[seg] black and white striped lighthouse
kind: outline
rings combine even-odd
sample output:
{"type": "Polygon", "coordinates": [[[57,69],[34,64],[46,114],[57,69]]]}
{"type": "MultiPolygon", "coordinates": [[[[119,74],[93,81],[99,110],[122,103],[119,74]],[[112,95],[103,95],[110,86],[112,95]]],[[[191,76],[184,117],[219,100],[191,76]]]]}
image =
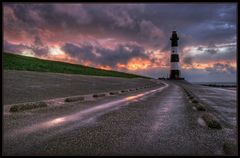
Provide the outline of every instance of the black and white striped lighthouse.
{"type": "Polygon", "coordinates": [[[177,51],[179,37],[177,35],[176,31],[173,31],[172,34],[171,39],[170,37],[171,43],[171,61],[170,59],[171,63],[170,78],[171,79],[181,79],[180,76],[179,64],[179,60],[178,49],[177,51]]]}

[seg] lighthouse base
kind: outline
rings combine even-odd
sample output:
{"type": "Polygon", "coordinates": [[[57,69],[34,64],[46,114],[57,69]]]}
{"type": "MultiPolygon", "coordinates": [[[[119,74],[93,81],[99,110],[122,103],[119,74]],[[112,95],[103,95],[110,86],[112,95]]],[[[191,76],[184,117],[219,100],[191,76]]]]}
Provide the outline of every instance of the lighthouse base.
{"type": "Polygon", "coordinates": [[[178,79],[180,76],[180,71],[178,70],[171,70],[170,73],[170,79],[178,79]]]}
{"type": "Polygon", "coordinates": [[[180,75],[180,71],[178,70],[171,70],[170,74],[170,78],[168,79],[173,80],[184,80],[184,78],[181,78],[180,75]]]}

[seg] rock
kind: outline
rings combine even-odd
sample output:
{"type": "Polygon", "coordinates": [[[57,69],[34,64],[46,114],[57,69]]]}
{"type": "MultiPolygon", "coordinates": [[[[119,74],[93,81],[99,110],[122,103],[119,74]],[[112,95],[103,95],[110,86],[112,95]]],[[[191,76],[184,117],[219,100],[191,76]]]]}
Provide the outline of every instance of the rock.
{"type": "Polygon", "coordinates": [[[10,109],[10,112],[18,112],[22,111],[29,110],[37,108],[47,107],[47,103],[40,101],[42,102],[36,102],[24,103],[12,105],[10,109]]]}
{"type": "Polygon", "coordinates": [[[71,102],[80,101],[84,100],[84,97],[83,96],[79,96],[77,97],[69,97],[65,99],[65,102],[71,102]]]}
{"type": "Polygon", "coordinates": [[[209,128],[216,129],[222,129],[222,127],[219,122],[216,118],[216,117],[209,113],[204,113],[202,117],[204,121],[205,121],[209,128]]]}
{"type": "Polygon", "coordinates": [[[93,94],[93,98],[94,96],[95,98],[98,97],[103,97],[107,95],[105,94],[101,93],[103,94],[93,94]]]}

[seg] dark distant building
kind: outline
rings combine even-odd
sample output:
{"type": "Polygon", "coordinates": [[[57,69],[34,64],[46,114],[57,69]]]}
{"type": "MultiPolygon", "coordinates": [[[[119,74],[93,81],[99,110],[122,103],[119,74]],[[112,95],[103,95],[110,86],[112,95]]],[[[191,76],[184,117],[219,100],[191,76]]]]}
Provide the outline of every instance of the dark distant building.
{"type": "Polygon", "coordinates": [[[169,79],[174,79],[178,80],[185,79],[180,77],[181,75],[179,68],[179,60],[178,49],[177,51],[179,37],[177,35],[176,31],[173,31],[172,34],[171,39],[170,37],[171,43],[171,57],[170,62],[171,60],[171,66],[170,75],[169,79]]]}

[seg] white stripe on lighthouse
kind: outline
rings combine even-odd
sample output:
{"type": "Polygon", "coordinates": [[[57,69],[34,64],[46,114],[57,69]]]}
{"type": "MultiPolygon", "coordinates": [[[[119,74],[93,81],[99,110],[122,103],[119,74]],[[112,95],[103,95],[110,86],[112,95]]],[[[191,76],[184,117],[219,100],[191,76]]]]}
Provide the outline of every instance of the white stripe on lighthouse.
{"type": "Polygon", "coordinates": [[[172,48],[171,51],[172,54],[177,54],[178,52],[177,51],[177,47],[170,47],[172,48]]]}
{"type": "Polygon", "coordinates": [[[179,70],[179,62],[171,62],[171,70],[179,70]]]}

